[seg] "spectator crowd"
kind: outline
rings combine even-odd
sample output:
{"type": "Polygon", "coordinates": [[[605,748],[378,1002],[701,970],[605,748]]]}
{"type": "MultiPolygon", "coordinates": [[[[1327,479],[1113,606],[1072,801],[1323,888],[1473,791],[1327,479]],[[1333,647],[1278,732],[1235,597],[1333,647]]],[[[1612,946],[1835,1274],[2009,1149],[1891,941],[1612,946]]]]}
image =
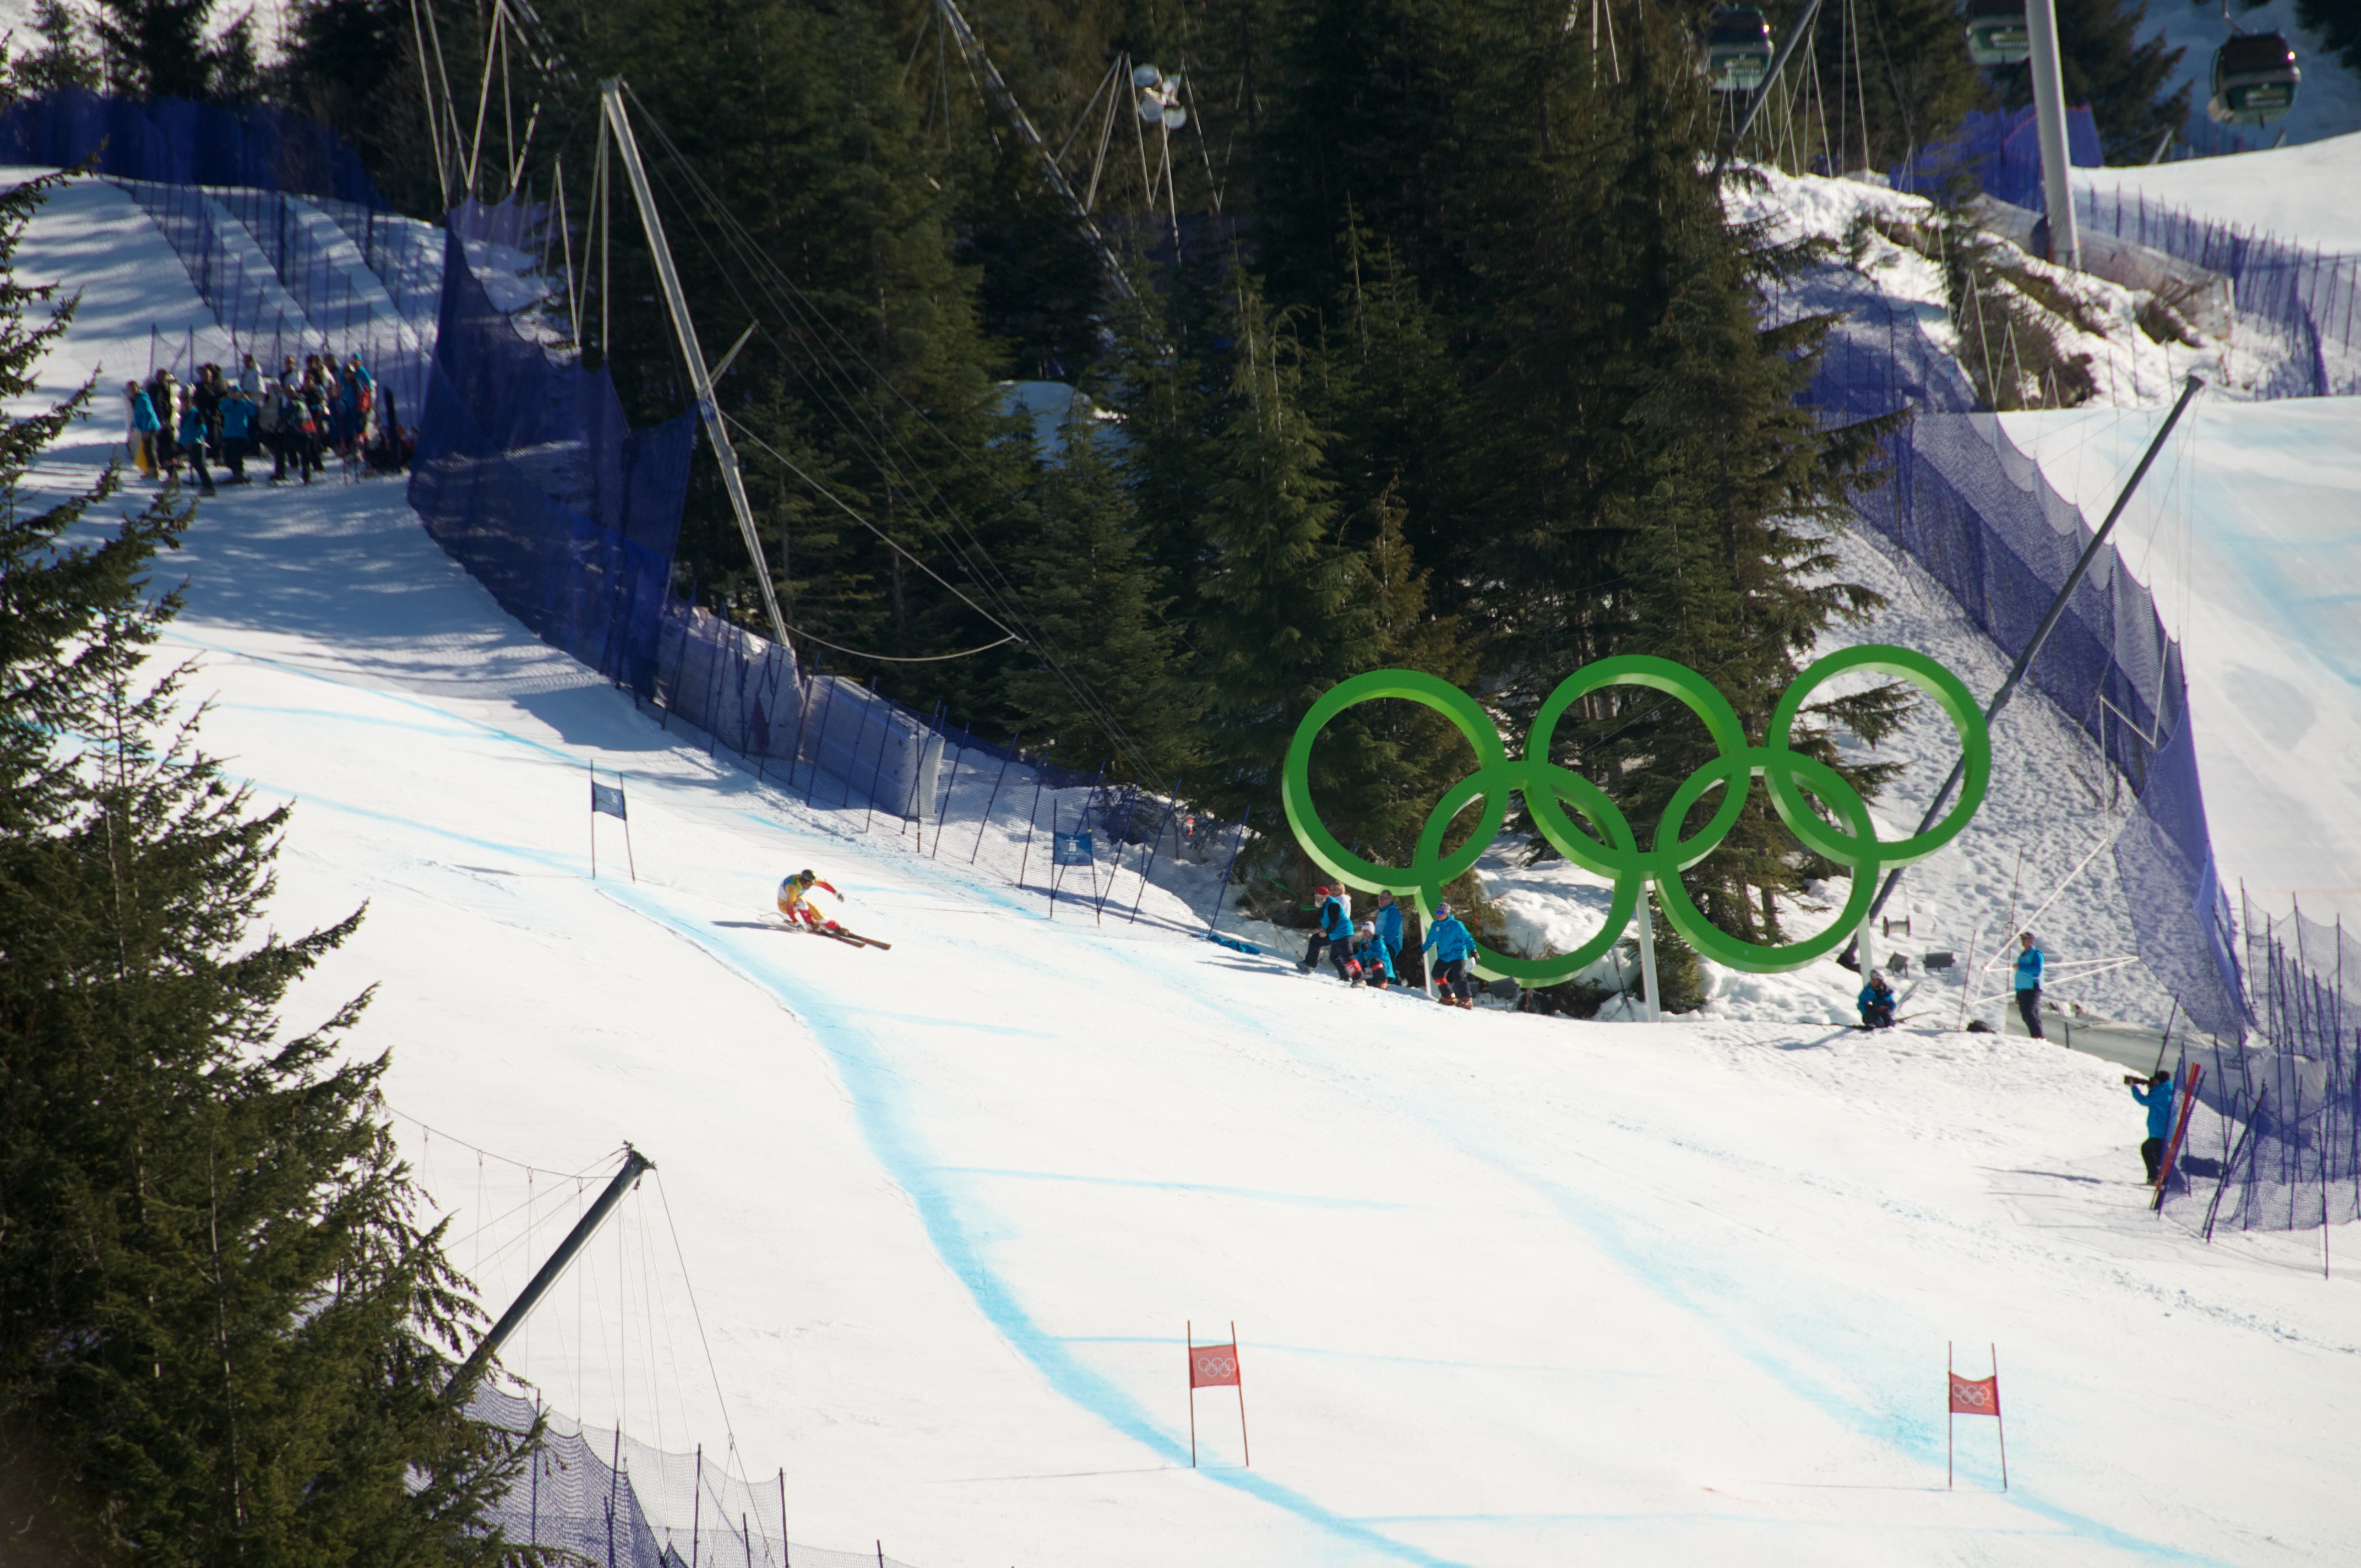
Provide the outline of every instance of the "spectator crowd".
{"type": "Polygon", "coordinates": [[[396,474],[408,466],[412,439],[395,421],[393,408],[358,354],[350,355],[340,367],[332,355],[307,354],[300,367],[294,355],[284,355],[278,373],[267,374],[249,351],[232,379],[217,363],[197,367],[193,384],[182,385],[168,366],[147,381],[125,383],[129,458],[144,478],[177,484],[184,465],[202,495],[216,494],[215,469],[225,471],[221,484],[251,484],[246,464],[262,455],[271,458],[271,485],[295,478],[308,486],[334,456],[348,477],[363,470],[396,474]]]}

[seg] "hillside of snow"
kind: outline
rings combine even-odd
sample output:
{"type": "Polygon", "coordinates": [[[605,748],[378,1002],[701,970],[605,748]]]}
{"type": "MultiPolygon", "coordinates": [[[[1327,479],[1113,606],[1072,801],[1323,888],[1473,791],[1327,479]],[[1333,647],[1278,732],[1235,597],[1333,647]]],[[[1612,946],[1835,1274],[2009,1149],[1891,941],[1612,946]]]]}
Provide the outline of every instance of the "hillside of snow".
{"type": "MultiPolygon", "coordinates": [[[[862,834],[706,751],[511,622],[380,482],[224,492],[158,574],[189,594],[161,656],[199,662],[188,695],[215,702],[203,735],[264,802],[295,801],[274,919],[292,930],[369,905],[363,930],[291,1003],[291,1031],[378,985],[350,1048],[391,1051],[395,1127],[489,1307],[508,1302],[632,1140],[659,1164],[510,1346],[503,1363],[557,1410],[780,1490],[796,1540],[960,1565],[1758,1563],[2324,1563],[2361,1555],[2346,1452],[2361,1376],[2352,1234],[2197,1238],[2136,1184],[2141,1119],[2108,1062],[2050,1044],[1918,1025],[1872,1037],[1823,1021],[1833,977],[1804,975],[1684,1022],[1584,1024],[1358,992],[1169,928],[1053,917],[1041,895],[884,831],[862,834]],[[764,918],[779,875],[808,864],[844,891],[830,910],[893,948],[861,951],[774,929],[764,918]],[[1981,1375],[1996,1344],[2008,1420],[2006,1491],[1991,1424],[1962,1419],[1949,1486],[1941,1364],[1981,1375]],[[1225,1339],[1236,1324],[1252,1464],[1226,1388],[1188,1397],[1182,1338],[1225,1339]],[[630,832],[585,810],[591,766],[630,789],[630,832]]],[[[2048,915],[2094,956],[2122,951],[2116,914],[2068,875],[2121,810],[2059,718],[2029,700],[2004,718],[1995,790],[1978,828],[1904,884],[1917,927],[1955,944],[2064,885],[2048,915]]],[[[102,192],[38,219],[18,268],[87,284],[82,319],[42,373],[52,394],[199,312],[102,192]]],[[[1943,650],[1979,691],[1998,674],[1905,569],[1865,552],[1849,562],[1893,600],[1870,634],[1943,650]]],[[[2215,830],[2345,873],[2279,806],[2215,789],[2215,830]]],[[[36,488],[87,482],[120,429],[109,404],[34,476],[36,488]]],[[[1892,832],[1949,756],[1923,719],[1896,742],[1913,767],[1879,812],[1892,832]]],[[[2191,449],[2224,475],[2281,466],[2256,429],[2225,422],[2191,449]]],[[[2323,813],[2344,806],[2326,767],[2283,766],[2283,792],[2323,813]]],[[[2192,482],[2183,591],[2206,605],[2204,496],[2192,482]]],[[[1565,916],[1499,865],[1496,890],[1536,924],[1565,916]]],[[[657,1487],[650,1501],[675,1546],[688,1542],[688,1497],[657,1487]]],[[[2235,628],[2217,644],[2192,613],[2192,659],[2235,659],[2235,628]]],[[[2325,537],[2309,576],[2349,569],[2325,537]]]]}

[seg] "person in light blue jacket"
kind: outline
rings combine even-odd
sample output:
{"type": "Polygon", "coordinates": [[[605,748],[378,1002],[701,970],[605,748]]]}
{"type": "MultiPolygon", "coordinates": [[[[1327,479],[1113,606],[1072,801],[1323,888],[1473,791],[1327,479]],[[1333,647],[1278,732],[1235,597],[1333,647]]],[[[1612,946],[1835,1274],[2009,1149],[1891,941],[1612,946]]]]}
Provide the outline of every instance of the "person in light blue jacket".
{"type": "Polygon", "coordinates": [[[203,495],[209,497],[216,494],[216,488],[203,462],[207,430],[204,415],[191,394],[184,392],[181,397],[179,430],[180,444],[203,495]]]}
{"type": "Polygon", "coordinates": [[[2147,1136],[2139,1146],[2146,1167],[2148,1185],[2155,1185],[2159,1177],[2166,1139],[2170,1135],[2176,1089],[2170,1070],[2161,1070],[2145,1080],[2134,1075],[2125,1075],[2124,1080],[2136,1101],[2147,1108],[2147,1136]]]}
{"type": "Polygon", "coordinates": [[[1404,929],[1402,913],[1392,893],[1379,893],[1378,906],[1372,917],[1376,937],[1384,948],[1389,971],[1393,967],[1392,961],[1400,955],[1404,929]]]}
{"type": "Polygon", "coordinates": [[[2018,1010],[2030,1036],[2037,1040],[2046,1038],[2039,1014],[2042,977],[2046,959],[2032,932],[2020,933],[2020,951],[2015,960],[2015,985],[2018,1010]]]}
{"type": "Polygon", "coordinates": [[[1318,907],[1319,928],[1307,942],[1306,953],[1299,968],[1308,972],[1315,970],[1324,948],[1340,980],[1351,981],[1353,976],[1347,966],[1351,956],[1353,927],[1340,889],[1321,885],[1312,890],[1318,907]]]}
{"type": "Polygon", "coordinates": [[[1467,966],[1476,950],[1476,942],[1466,926],[1452,913],[1452,905],[1445,900],[1436,905],[1436,916],[1428,930],[1421,951],[1434,954],[1433,974],[1437,983],[1437,998],[1442,1003],[1472,1010],[1472,982],[1467,966]]]}

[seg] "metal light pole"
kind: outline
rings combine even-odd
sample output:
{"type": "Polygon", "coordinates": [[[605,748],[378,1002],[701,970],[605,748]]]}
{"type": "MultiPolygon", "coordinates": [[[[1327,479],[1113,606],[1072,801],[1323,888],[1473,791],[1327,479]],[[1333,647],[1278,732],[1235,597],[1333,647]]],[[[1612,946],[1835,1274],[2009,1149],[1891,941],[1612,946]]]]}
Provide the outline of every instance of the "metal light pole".
{"type": "Polygon", "coordinates": [[[2049,255],[2045,258],[2081,270],[2081,257],[2070,181],[2059,49],[2054,0],[2026,0],[2033,98],[2038,136],[2045,205],[2048,223],[2049,255]]]}

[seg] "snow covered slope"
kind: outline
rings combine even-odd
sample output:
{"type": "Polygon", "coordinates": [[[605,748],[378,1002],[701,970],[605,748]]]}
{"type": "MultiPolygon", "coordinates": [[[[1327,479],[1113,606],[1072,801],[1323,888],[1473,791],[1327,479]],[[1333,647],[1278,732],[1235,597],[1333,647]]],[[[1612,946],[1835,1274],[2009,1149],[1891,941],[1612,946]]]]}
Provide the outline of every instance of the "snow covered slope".
{"type": "MultiPolygon", "coordinates": [[[[2314,399],[2244,404],[2205,400],[2197,404],[2126,511],[2118,543],[2184,651],[2213,837],[2223,874],[2276,910],[2298,897],[2310,915],[2361,925],[2361,399],[2314,399]]],[[[2003,425],[2057,488],[2092,517],[2103,516],[2162,418],[2156,411],[2103,410],[2003,415],[2003,425]]]]}
{"type": "MultiPolygon", "coordinates": [[[[2019,1038],[1764,1024],[1583,1025],[1370,995],[1180,938],[1044,919],[1038,897],[829,827],[697,750],[508,621],[380,484],[223,496],[163,573],[191,584],[168,653],[200,658],[209,741],[267,800],[295,799],[276,918],[294,928],[370,905],[364,931],[294,1003],[291,1027],[377,983],[355,1049],[390,1049],[397,1124],[490,1303],[505,1303],[563,1225],[518,1226],[518,1195],[562,1212],[624,1137],[661,1164],[506,1356],[561,1409],[759,1476],[782,1466],[798,1538],[887,1549],[926,1565],[1475,1563],[2328,1563],[2361,1554],[2346,1451],[2361,1374],[2354,1278],[2320,1279],[2318,1237],[2195,1240],[2148,1213],[2135,1185],[2139,1116],[2103,1063],[2019,1038]],[[1961,1422],[1959,1491],[1945,1489],[1941,1359],[1953,1340],[1968,1370],[1997,1341],[2010,1415],[2008,1493],[1984,1423],[1961,1422]],[[1189,1469],[1181,1331],[1242,1337],[1254,1463],[1244,1468],[1224,1390],[1199,1396],[1202,1469],[1189,1469]],[[846,891],[840,912],[894,948],[860,952],[763,926],[774,883],[810,864],[846,891]],[[610,819],[590,880],[585,768],[626,774],[635,882],[610,819]]],[[[90,352],[137,338],[126,318],[93,312],[90,352]]]]}
{"type": "Polygon", "coordinates": [[[2075,170],[2076,184],[2104,192],[2121,187],[2173,208],[2332,255],[2361,255],[2361,130],[2320,140],[2231,157],[2185,160],[2149,168],[2075,170]]]}

